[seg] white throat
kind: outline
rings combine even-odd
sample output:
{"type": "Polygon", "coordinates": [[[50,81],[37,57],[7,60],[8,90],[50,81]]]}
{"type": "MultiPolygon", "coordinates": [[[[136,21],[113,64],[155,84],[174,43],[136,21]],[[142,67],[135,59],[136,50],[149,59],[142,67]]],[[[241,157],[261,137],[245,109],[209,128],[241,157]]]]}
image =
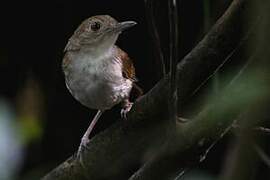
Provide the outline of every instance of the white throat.
{"type": "Polygon", "coordinates": [[[119,34],[115,34],[117,35],[111,35],[107,37],[105,37],[105,39],[95,43],[95,44],[86,45],[82,48],[79,50],[83,53],[86,53],[93,58],[97,58],[98,59],[105,56],[105,57],[112,54],[113,49],[114,45],[117,39],[119,34]]]}

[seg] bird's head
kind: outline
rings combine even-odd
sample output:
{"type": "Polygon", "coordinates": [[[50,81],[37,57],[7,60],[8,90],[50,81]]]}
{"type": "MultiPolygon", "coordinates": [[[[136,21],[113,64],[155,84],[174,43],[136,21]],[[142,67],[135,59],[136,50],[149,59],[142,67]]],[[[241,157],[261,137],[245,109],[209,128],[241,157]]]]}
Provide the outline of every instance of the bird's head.
{"type": "Polygon", "coordinates": [[[137,22],[131,21],[117,22],[115,19],[108,15],[97,15],[84,20],[74,33],[72,37],[70,39],[65,50],[72,50],[72,48],[76,48],[77,47],[81,48],[83,46],[87,48],[94,49],[99,48],[104,49],[112,47],[117,39],[120,33],[124,30],[137,24],[135,23],[137,22]]]}

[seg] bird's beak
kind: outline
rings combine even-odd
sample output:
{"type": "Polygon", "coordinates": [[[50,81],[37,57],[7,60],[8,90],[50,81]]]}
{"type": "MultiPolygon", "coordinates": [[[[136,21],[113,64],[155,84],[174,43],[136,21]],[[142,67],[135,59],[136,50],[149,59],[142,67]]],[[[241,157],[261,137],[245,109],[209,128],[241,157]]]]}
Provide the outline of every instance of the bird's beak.
{"type": "Polygon", "coordinates": [[[125,22],[121,22],[116,25],[115,30],[119,32],[120,32],[129,28],[137,24],[135,21],[123,21],[125,22]]]}

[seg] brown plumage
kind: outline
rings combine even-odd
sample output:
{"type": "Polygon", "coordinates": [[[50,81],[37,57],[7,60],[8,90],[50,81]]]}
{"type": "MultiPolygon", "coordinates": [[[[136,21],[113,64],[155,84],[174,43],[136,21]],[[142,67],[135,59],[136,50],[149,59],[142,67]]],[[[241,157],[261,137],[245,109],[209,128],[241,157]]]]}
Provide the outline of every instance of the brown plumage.
{"type": "Polygon", "coordinates": [[[117,50],[117,53],[119,57],[122,61],[122,71],[123,77],[124,77],[131,80],[133,82],[132,86],[132,90],[131,90],[129,98],[131,101],[135,101],[138,98],[143,95],[143,91],[136,83],[138,80],[136,76],[135,69],[134,64],[133,66],[133,61],[128,55],[128,54],[121,49],[119,47],[115,46],[117,50]]]}
{"type": "Polygon", "coordinates": [[[122,61],[122,68],[123,66],[122,70],[123,76],[124,77],[128,79],[130,79],[135,82],[137,81],[135,73],[135,70],[132,59],[129,58],[128,54],[124,52],[124,51],[117,47],[116,46],[117,52],[117,54],[122,61]]]}

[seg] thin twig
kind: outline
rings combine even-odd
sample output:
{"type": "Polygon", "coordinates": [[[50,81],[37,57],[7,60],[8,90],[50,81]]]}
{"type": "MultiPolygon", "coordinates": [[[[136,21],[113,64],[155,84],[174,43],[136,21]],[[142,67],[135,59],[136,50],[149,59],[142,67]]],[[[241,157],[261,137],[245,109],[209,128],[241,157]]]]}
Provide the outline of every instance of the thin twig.
{"type": "Polygon", "coordinates": [[[263,149],[256,144],[253,145],[255,146],[253,146],[255,150],[258,154],[261,160],[270,168],[270,158],[263,150],[263,149]]]}
{"type": "Polygon", "coordinates": [[[169,110],[171,120],[174,124],[177,120],[177,113],[178,107],[177,100],[178,102],[177,93],[177,80],[178,82],[177,75],[178,52],[179,48],[178,39],[178,14],[177,1],[175,0],[169,0],[168,9],[169,16],[170,34],[170,83],[170,91],[169,110]]]}
{"type": "MultiPolygon", "coordinates": [[[[270,134],[270,128],[262,127],[254,127],[247,130],[253,131],[264,132],[262,133],[270,134]]],[[[233,124],[233,126],[232,127],[236,129],[241,129],[242,127],[241,126],[237,124],[233,124]]]]}
{"type": "Polygon", "coordinates": [[[255,130],[266,133],[270,134],[270,128],[260,127],[255,127],[254,130],[255,130]]]}
{"type": "Polygon", "coordinates": [[[164,60],[164,57],[161,46],[159,34],[156,25],[155,20],[154,9],[154,5],[153,0],[145,0],[146,14],[146,18],[148,23],[149,33],[153,41],[154,51],[156,56],[157,64],[158,65],[160,65],[160,68],[162,72],[162,73],[163,78],[166,74],[166,68],[164,60]]]}
{"type": "MultiPolygon", "coordinates": [[[[209,146],[200,156],[199,162],[197,163],[199,163],[203,162],[206,158],[209,152],[223,137],[229,132],[232,127],[233,126],[229,126],[224,130],[225,131],[221,133],[219,138],[218,138],[210,145],[209,146]]],[[[192,166],[188,167],[187,167],[181,172],[179,174],[176,178],[175,180],[180,180],[191,168],[191,167],[195,168],[194,167],[196,164],[196,162],[192,163],[192,166]]]]}
{"type": "MultiPolygon", "coordinates": [[[[206,79],[193,91],[191,96],[194,96],[208,81],[216,75],[217,75],[220,69],[224,66],[226,62],[230,61],[237,52],[242,48],[245,43],[246,45],[246,43],[251,36],[254,31],[254,28],[251,28],[243,39],[237,44],[236,48],[233,49],[228,55],[223,63],[219,65],[219,66],[212,74],[211,73],[207,79],[206,79]]],[[[246,62],[249,62],[255,57],[254,56],[254,55],[250,57],[249,57],[248,61],[246,62]]],[[[245,67],[246,66],[249,64],[247,63],[246,63],[245,67]]],[[[254,54],[256,54],[255,52],[254,54]]],[[[257,49],[256,50],[257,52],[257,49]]]]}
{"type": "Polygon", "coordinates": [[[174,180],[179,180],[185,175],[188,170],[190,170],[190,168],[184,168],[186,169],[182,169],[174,180]]]}

